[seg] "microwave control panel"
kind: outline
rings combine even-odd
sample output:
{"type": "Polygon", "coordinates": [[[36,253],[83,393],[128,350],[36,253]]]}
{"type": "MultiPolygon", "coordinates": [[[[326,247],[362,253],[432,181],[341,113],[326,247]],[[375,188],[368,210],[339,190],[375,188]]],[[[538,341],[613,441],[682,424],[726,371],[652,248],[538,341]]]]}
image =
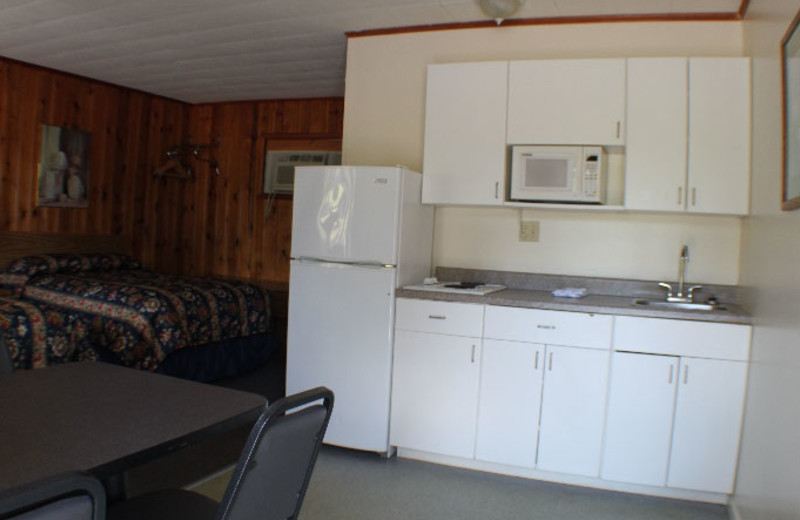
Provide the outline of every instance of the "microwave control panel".
{"type": "Polygon", "coordinates": [[[584,147],[582,179],[582,194],[584,200],[591,201],[600,199],[601,183],[602,175],[601,171],[602,167],[602,148],[598,147],[584,147]]]}

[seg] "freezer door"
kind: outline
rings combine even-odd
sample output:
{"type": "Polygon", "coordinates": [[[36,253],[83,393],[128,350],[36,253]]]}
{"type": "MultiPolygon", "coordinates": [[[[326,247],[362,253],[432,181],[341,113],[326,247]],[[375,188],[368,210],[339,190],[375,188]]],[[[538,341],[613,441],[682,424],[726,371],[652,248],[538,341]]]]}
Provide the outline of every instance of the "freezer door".
{"type": "Polygon", "coordinates": [[[399,168],[375,167],[346,167],[298,167],[295,174],[291,257],[296,258],[306,257],[337,261],[356,261],[395,265],[397,261],[399,218],[399,206],[403,171],[399,168]]]}
{"type": "Polygon", "coordinates": [[[288,395],[324,384],[335,392],[335,403],[325,439],[325,443],[369,451],[384,452],[388,451],[388,437],[394,310],[394,292],[396,273],[394,269],[361,267],[331,264],[305,263],[293,261],[291,267],[289,307],[286,386],[288,395]]]}

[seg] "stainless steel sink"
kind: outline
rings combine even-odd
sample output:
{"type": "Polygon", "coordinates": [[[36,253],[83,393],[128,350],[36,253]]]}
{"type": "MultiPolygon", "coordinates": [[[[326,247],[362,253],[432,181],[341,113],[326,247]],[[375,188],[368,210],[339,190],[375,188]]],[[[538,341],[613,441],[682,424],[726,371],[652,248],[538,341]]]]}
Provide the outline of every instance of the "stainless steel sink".
{"type": "Polygon", "coordinates": [[[656,307],[669,309],[690,310],[719,311],[726,310],[725,306],[723,305],[709,303],[671,302],[663,300],[635,299],[633,303],[637,305],[656,307]]]}

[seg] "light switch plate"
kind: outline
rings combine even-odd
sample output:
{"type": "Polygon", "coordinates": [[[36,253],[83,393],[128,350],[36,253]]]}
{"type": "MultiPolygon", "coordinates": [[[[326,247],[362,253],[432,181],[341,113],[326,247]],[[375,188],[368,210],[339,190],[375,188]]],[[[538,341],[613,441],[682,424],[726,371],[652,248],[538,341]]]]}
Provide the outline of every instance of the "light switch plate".
{"type": "Polygon", "coordinates": [[[540,226],[539,221],[520,221],[519,238],[519,242],[539,242],[540,226]]]}

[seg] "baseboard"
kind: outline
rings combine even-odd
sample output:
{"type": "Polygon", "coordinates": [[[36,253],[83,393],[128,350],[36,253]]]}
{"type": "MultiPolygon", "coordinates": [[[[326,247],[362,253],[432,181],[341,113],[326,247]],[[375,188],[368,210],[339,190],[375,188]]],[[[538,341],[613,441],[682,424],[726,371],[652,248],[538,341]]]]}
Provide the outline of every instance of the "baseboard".
{"type": "Polygon", "coordinates": [[[729,502],[727,494],[688,490],[676,488],[658,487],[630,484],[604,480],[599,478],[564,474],[480,461],[413,450],[398,447],[398,457],[475,470],[530,479],[629,493],[717,504],[725,505],[729,502]]]}
{"type": "Polygon", "coordinates": [[[740,512],[738,505],[733,501],[729,503],[728,507],[730,520],[744,520],[740,512]]]}

